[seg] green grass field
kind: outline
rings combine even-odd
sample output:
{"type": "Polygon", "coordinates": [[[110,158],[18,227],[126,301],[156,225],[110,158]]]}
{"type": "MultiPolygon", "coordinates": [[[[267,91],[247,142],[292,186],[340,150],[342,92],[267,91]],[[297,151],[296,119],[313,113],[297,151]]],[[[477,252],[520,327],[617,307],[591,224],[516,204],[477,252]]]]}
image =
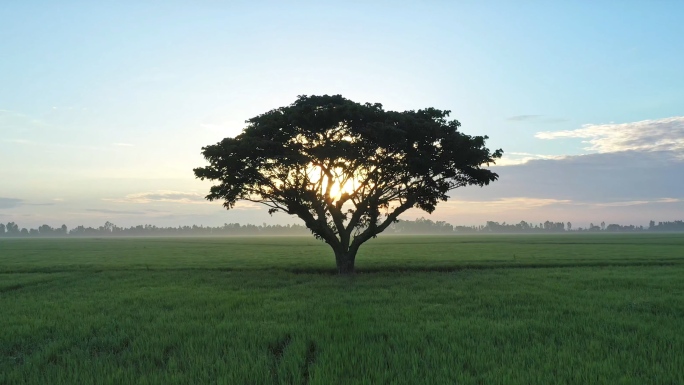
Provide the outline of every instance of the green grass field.
{"type": "Polygon", "coordinates": [[[363,246],[357,259],[357,274],[352,277],[335,276],[334,258],[328,247],[312,238],[100,239],[0,239],[0,384],[523,384],[684,384],[684,237],[680,235],[591,235],[427,237],[380,237],[363,246]]]}

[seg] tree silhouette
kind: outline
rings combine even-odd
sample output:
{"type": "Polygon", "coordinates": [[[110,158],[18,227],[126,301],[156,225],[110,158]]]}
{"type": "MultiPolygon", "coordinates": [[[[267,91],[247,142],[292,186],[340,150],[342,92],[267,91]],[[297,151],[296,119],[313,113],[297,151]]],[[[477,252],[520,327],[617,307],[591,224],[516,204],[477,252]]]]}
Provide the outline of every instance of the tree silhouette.
{"type": "Polygon", "coordinates": [[[19,228],[17,224],[13,222],[9,222],[6,226],[6,231],[7,235],[11,236],[15,236],[20,234],[20,232],[19,228]]]}
{"type": "Polygon", "coordinates": [[[460,122],[446,119],[450,112],[432,108],[399,112],[384,110],[381,104],[358,104],[338,95],[326,96],[300,96],[293,104],[264,113],[247,121],[248,125],[240,135],[202,148],[202,153],[210,165],[194,169],[195,177],[216,181],[206,198],[211,201],[223,199],[225,208],[232,209],[239,200],[261,203],[269,208],[269,213],[280,211],[300,217],[316,238],[323,240],[333,248],[339,274],[353,273],[356,255],[360,245],[383,231],[408,209],[416,207],[431,214],[439,201],[446,201],[449,190],[469,185],[484,186],[497,179],[499,175],[481,166],[491,164],[502,155],[502,149],[491,152],[485,145],[486,136],[469,136],[458,131],[460,122]]]}
{"type": "Polygon", "coordinates": [[[39,234],[44,236],[53,234],[54,230],[52,227],[46,224],[44,224],[37,229],[39,234]]]}

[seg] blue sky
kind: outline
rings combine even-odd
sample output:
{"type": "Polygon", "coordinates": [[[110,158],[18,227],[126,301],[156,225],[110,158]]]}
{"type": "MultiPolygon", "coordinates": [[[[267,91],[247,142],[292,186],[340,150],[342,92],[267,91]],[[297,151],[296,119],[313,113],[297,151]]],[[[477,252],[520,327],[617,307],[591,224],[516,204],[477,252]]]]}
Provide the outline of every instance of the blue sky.
{"type": "MultiPolygon", "coordinates": [[[[671,220],[684,218],[684,23],[684,3],[678,1],[520,2],[473,1],[451,2],[229,2],[209,1],[187,2],[69,2],[26,1],[5,3],[0,9],[0,222],[14,221],[23,226],[101,224],[107,219],[121,226],[142,223],[166,225],[279,222],[294,223],[296,219],[267,213],[247,204],[232,212],[202,200],[210,185],[194,179],[191,168],[204,165],[199,148],[240,132],[246,119],[291,102],[300,94],[340,94],[359,102],[379,102],[394,110],[433,107],[450,110],[467,134],[488,134],[490,148],[503,148],[507,155],[496,169],[502,179],[488,187],[459,189],[430,218],[461,224],[478,224],[487,221],[572,221],[580,226],[599,221],[644,224],[650,220],[671,220]]],[[[407,219],[428,215],[414,210],[403,217],[407,219]]]]}

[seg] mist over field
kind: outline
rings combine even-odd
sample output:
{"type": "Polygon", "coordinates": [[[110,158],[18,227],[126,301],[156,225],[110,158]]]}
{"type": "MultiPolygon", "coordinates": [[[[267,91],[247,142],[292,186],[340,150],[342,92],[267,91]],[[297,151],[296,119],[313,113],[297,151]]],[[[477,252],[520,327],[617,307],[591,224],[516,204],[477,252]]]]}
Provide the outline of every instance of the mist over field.
{"type": "MultiPolygon", "coordinates": [[[[7,225],[0,223],[0,237],[99,237],[106,236],[129,237],[146,236],[150,237],[245,236],[301,236],[310,234],[310,230],[301,225],[270,225],[265,223],[261,225],[244,225],[233,223],[215,227],[195,225],[191,226],[161,227],[150,225],[140,225],[128,227],[121,227],[109,222],[97,227],[78,226],[70,229],[65,225],[54,228],[48,225],[42,225],[37,228],[28,229],[10,221],[7,225]]],[[[454,226],[443,221],[433,221],[424,217],[413,221],[399,220],[391,225],[383,232],[383,236],[396,235],[457,235],[480,234],[523,234],[596,233],[655,233],[684,232],[684,221],[650,222],[647,227],[641,226],[599,223],[592,223],[586,228],[576,227],[570,222],[555,222],[531,223],[524,221],[510,224],[488,221],[485,225],[473,226],[454,226]]]]}

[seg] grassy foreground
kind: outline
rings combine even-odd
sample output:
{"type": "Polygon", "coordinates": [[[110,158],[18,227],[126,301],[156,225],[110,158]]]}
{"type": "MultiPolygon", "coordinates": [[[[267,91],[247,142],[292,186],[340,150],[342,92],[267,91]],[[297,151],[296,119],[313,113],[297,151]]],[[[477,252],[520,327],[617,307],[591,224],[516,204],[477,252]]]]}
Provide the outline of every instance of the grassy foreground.
{"type": "Polygon", "coordinates": [[[359,255],[355,277],[335,277],[333,256],[326,245],[309,238],[109,239],[0,240],[0,384],[457,384],[684,384],[684,238],[680,235],[641,235],[476,236],[464,237],[381,237],[363,246],[359,255]]]}

